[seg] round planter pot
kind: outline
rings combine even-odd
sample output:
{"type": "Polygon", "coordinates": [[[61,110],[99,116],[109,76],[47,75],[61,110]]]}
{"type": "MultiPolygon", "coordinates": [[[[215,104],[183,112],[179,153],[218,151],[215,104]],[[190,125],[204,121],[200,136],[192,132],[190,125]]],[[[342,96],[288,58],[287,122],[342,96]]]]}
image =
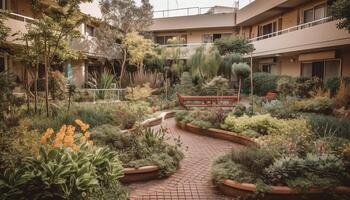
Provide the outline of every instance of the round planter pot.
{"type": "MultiPolygon", "coordinates": [[[[317,189],[312,189],[308,191],[304,192],[299,191],[289,187],[283,186],[271,186],[271,191],[266,192],[264,195],[263,200],[298,200],[302,199],[311,200],[326,200],[327,196],[326,198],[324,191],[317,189]]],[[[235,197],[247,197],[255,194],[256,188],[256,184],[239,183],[229,179],[225,179],[218,187],[220,191],[227,195],[235,197]]],[[[350,198],[350,187],[339,186],[334,189],[335,194],[343,195],[350,198]]]]}
{"type": "Polygon", "coordinates": [[[194,125],[190,124],[185,124],[177,122],[177,127],[179,127],[179,128],[195,134],[207,136],[225,140],[240,144],[246,146],[257,146],[257,144],[255,141],[248,137],[242,136],[236,133],[224,130],[211,128],[207,129],[203,129],[194,125]]]}
{"type": "Polygon", "coordinates": [[[124,171],[124,176],[119,180],[123,183],[130,183],[135,182],[146,181],[159,178],[158,177],[159,167],[157,166],[143,166],[145,167],[135,168],[124,168],[123,173],[124,171]]]}

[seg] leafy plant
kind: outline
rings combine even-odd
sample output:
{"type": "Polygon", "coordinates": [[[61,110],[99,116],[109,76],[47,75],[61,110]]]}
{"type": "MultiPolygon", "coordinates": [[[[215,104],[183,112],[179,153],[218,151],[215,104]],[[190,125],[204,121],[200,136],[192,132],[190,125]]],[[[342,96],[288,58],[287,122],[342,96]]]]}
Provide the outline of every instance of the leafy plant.
{"type": "Polygon", "coordinates": [[[305,99],[295,102],[295,110],[303,112],[323,113],[326,114],[331,113],[333,109],[333,101],[328,97],[314,97],[316,98],[306,99],[305,99]]]}
{"type": "Polygon", "coordinates": [[[248,64],[244,63],[234,63],[232,66],[232,70],[234,74],[235,74],[239,81],[238,97],[238,101],[240,100],[240,96],[242,85],[242,80],[248,77],[249,77],[250,73],[250,68],[248,64]]]}

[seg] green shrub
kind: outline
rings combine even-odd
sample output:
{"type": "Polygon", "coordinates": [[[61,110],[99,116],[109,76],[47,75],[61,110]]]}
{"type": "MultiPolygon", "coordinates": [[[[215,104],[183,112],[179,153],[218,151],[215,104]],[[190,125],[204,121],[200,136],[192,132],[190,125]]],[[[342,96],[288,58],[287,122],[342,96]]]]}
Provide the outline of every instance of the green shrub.
{"type": "Polygon", "coordinates": [[[307,98],[311,96],[310,93],[320,88],[323,88],[323,81],[317,77],[309,78],[301,77],[297,77],[296,79],[295,77],[296,85],[295,90],[294,92],[296,96],[303,98],[307,98]]]}
{"type": "Polygon", "coordinates": [[[167,176],[176,171],[179,166],[180,161],[183,159],[184,154],[180,151],[181,143],[177,140],[174,145],[170,145],[165,142],[165,130],[163,129],[156,131],[149,128],[145,129],[136,130],[136,132],[126,133],[121,133],[118,127],[108,125],[105,125],[94,128],[91,132],[91,136],[97,145],[107,146],[119,153],[119,157],[122,162],[124,167],[139,167],[149,165],[156,165],[160,167],[159,177],[167,176]]]}
{"type": "Polygon", "coordinates": [[[5,195],[5,199],[71,199],[80,199],[92,196],[96,193],[103,193],[104,188],[113,189],[113,193],[122,199],[129,198],[121,188],[117,179],[123,176],[122,167],[116,153],[106,148],[98,148],[84,144],[80,146],[80,150],[76,151],[70,148],[47,148],[41,147],[39,157],[29,157],[23,166],[12,169],[8,169],[1,175],[0,188],[1,194],[5,195]]]}
{"type": "Polygon", "coordinates": [[[262,107],[264,111],[268,112],[273,117],[280,119],[291,119],[298,118],[300,115],[294,108],[289,100],[283,101],[285,102],[278,100],[272,100],[272,101],[264,103],[262,103],[262,107]]]}
{"type": "Polygon", "coordinates": [[[236,105],[235,106],[232,112],[233,115],[239,117],[245,114],[247,114],[247,110],[246,106],[240,103],[236,105]]]}
{"type": "Polygon", "coordinates": [[[175,115],[175,119],[180,122],[186,118],[186,116],[188,116],[190,112],[186,110],[182,111],[177,111],[175,115]]]}
{"type": "Polygon", "coordinates": [[[341,118],[330,116],[315,114],[310,114],[306,116],[313,132],[317,134],[322,137],[326,137],[330,135],[332,136],[345,138],[350,139],[350,123],[349,119],[345,118],[341,118]]]}
{"type": "Polygon", "coordinates": [[[55,116],[47,118],[42,116],[29,116],[27,120],[31,128],[40,130],[41,131],[45,131],[49,127],[50,127],[56,130],[60,128],[64,124],[72,124],[75,119],[80,119],[88,124],[92,127],[94,127],[105,124],[109,124],[117,126],[120,126],[121,129],[128,129],[132,128],[134,124],[138,121],[142,121],[148,113],[148,104],[140,102],[131,104],[129,103],[98,104],[80,104],[76,105],[69,110],[71,111],[67,111],[65,107],[59,107],[55,116]]]}
{"type": "MultiPolygon", "coordinates": [[[[254,94],[261,96],[265,96],[268,92],[276,91],[277,87],[277,82],[281,77],[282,76],[273,75],[268,73],[258,72],[257,73],[253,73],[253,88],[254,94]]],[[[244,86],[243,91],[247,93],[251,90],[249,88],[250,86],[250,80],[248,77],[244,82],[244,86]]]]}
{"type": "Polygon", "coordinates": [[[245,115],[241,117],[228,116],[225,120],[221,127],[224,129],[232,131],[239,133],[249,130],[252,130],[262,135],[264,135],[272,133],[278,131],[280,127],[280,120],[274,118],[269,115],[258,115],[249,117],[245,115]]]}
{"type": "Polygon", "coordinates": [[[203,129],[208,129],[213,127],[213,125],[209,122],[201,120],[195,120],[190,123],[192,124],[203,129]]]}
{"type": "Polygon", "coordinates": [[[304,99],[296,102],[295,105],[295,110],[303,112],[320,113],[328,114],[332,112],[333,110],[334,103],[333,102],[330,98],[326,97],[313,97],[315,98],[308,99],[304,99]]]}
{"type": "Polygon", "coordinates": [[[321,155],[309,154],[304,158],[300,158],[295,156],[289,157],[285,157],[277,160],[270,166],[265,170],[264,174],[269,182],[274,185],[281,184],[289,186],[293,188],[298,188],[304,190],[310,189],[312,187],[316,187],[324,189],[329,189],[339,185],[349,185],[350,178],[349,174],[345,170],[343,162],[337,157],[333,155],[326,155],[328,154],[321,155]]]}
{"type": "Polygon", "coordinates": [[[223,109],[210,109],[206,110],[200,110],[184,111],[180,111],[177,115],[177,120],[183,123],[191,123],[205,129],[219,127],[220,125],[224,120],[227,114],[223,109]]]}
{"type": "Polygon", "coordinates": [[[295,91],[296,83],[294,78],[288,77],[282,77],[284,78],[280,78],[277,82],[277,92],[281,94],[286,97],[287,96],[293,96],[295,91]]]}
{"type": "Polygon", "coordinates": [[[350,77],[341,77],[343,78],[335,77],[330,77],[332,78],[328,78],[325,82],[325,88],[329,90],[330,90],[332,96],[334,96],[339,88],[341,80],[343,80],[346,84],[350,84],[350,77]]]}

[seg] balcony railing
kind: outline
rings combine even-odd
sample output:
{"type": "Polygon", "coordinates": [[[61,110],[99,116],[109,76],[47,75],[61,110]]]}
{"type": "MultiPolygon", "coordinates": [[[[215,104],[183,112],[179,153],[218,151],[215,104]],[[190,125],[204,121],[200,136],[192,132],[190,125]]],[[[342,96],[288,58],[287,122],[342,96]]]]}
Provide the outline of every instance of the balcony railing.
{"type": "Polygon", "coordinates": [[[179,16],[187,16],[204,14],[208,12],[212,7],[189,7],[187,8],[183,8],[164,10],[155,11],[153,12],[154,18],[156,18],[172,17],[179,16]]]}
{"type": "Polygon", "coordinates": [[[321,19],[306,23],[295,26],[282,30],[278,31],[268,34],[263,35],[258,37],[253,38],[248,41],[253,42],[255,42],[261,40],[266,39],[284,34],[300,30],[311,27],[321,24],[326,23],[334,20],[333,19],[332,17],[327,17],[321,19]]]}
{"type": "MultiPolygon", "coordinates": [[[[180,57],[183,58],[188,58],[194,54],[197,48],[201,47],[202,46],[206,49],[204,50],[209,50],[209,48],[214,44],[212,43],[188,43],[184,44],[173,44],[161,45],[159,46],[167,50],[168,49],[173,49],[178,48],[180,51],[180,57]]],[[[169,54],[171,54],[170,52],[169,54]]]]}
{"type": "Polygon", "coordinates": [[[36,20],[33,18],[25,16],[15,13],[8,13],[8,17],[12,19],[13,19],[23,22],[30,23],[32,23],[36,20]]]}

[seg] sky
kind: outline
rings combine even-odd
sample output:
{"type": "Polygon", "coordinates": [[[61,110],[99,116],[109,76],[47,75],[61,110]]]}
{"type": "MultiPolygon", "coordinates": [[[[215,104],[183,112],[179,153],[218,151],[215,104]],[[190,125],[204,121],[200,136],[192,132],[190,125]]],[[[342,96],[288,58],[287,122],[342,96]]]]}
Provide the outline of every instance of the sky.
{"type": "MultiPolygon", "coordinates": [[[[150,2],[153,6],[154,7],[154,11],[162,10],[166,10],[168,5],[167,4],[168,1],[169,1],[169,8],[172,9],[180,8],[193,7],[211,7],[216,5],[227,6],[233,6],[233,4],[234,0],[180,0],[150,0],[150,2]]],[[[94,2],[92,3],[88,3],[81,5],[81,8],[82,12],[92,15],[92,16],[100,18],[102,16],[101,15],[98,2],[100,1],[98,0],[94,0],[94,2]]],[[[248,0],[240,0],[240,7],[241,7],[245,5],[250,1],[248,0]]],[[[135,0],[135,2],[139,4],[142,0],[135,0]]]]}

